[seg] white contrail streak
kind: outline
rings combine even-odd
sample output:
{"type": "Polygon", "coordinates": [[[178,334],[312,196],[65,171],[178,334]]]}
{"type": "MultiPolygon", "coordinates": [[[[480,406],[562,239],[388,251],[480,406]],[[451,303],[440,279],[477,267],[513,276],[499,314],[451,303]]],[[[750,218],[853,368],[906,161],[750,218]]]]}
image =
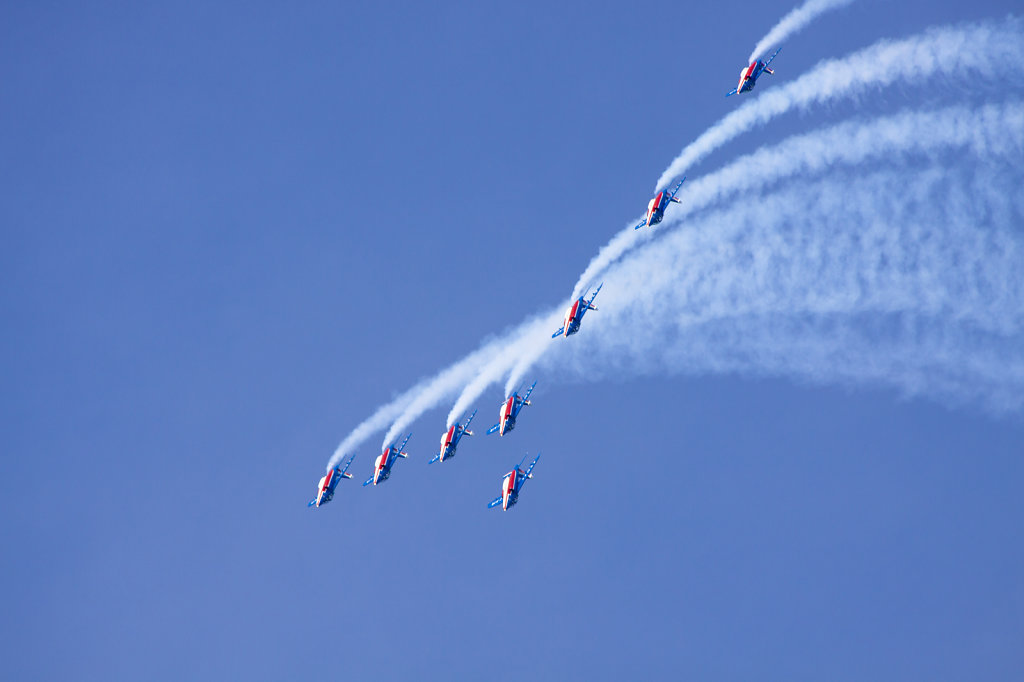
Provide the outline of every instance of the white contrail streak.
{"type": "Polygon", "coordinates": [[[327,466],[328,470],[338,465],[341,460],[355,448],[362,444],[370,435],[383,428],[398,416],[405,407],[426,387],[428,382],[422,381],[391,401],[381,406],[343,439],[330,459],[327,466]]]}
{"type": "MultiPolygon", "coordinates": [[[[953,150],[970,152],[978,156],[1020,158],[1024,136],[1024,108],[1018,99],[1002,104],[984,106],[976,110],[963,106],[956,106],[933,112],[910,112],[866,122],[848,122],[824,130],[793,137],[778,145],[741,158],[723,169],[696,182],[687,195],[687,199],[665,227],[679,223],[685,216],[726,197],[749,195],[769,184],[797,174],[822,172],[841,164],[850,168],[872,159],[892,160],[897,157],[919,154],[935,155],[953,150]]],[[[520,357],[506,383],[506,395],[518,384],[524,373],[546,353],[557,348],[538,336],[532,344],[519,344],[520,357]]],[[[629,293],[642,286],[639,282],[630,282],[624,287],[629,293]]]]}
{"type": "Polygon", "coordinates": [[[431,379],[423,383],[423,387],[412,400],[408,401],[385,434],[382,446],[382,450],[392,443],[405,428],[424,412],[450,396],[479,373],[480,368],[490,363],[503,347],[502,341],[491,341],[461,360],[443,370],[431,379]]]}
{"type": "MultiPolygon", "coordinates": [[[[464,412],[470,407],[473,403],[490,385],[499,381],[503,375],[514,367],[522,355],[524,347],[529,347],[545,330],[551,328],[551,319],[557,319],[558,310],[554,309],[534,317],[509,334],[500,353],[494,357],[492,361],[480,369],[479,374],[465,386],[452,408],[447,419],[449,427],[464,412]]],[[[550,340],[550,331],[548,331],[548,340],[550,340]]],[[[507,396],[511,391],[505,391],[507,396]]]]}
{"type": "Polygon", "coordinates": [[[748,59],[749,64],[766,53],[768,49],[777,45],[793,34],[801,30],[818,16],[826,11],[839,8],[849,4],[854,0],[808,0],[804,4],[793,10],[784,17],[758,42],[748,59]]]}
{"type": "MultiPolygon", "coordinates": [[[[890,85],[899,80],[919,80],[923,82],[939,73],[948,78],[958,78],[969,84],[980,77],[1005,79],[1013,76],[1005,72],[1005,63],[1017,63],[1024,58],[1024,34],[1019,20],[1009,19],[999,24],[986,24],[960,28],[943,28],[897,42],[884,41],[842,59],[824,62],[797,80],[747,103],[715,124],[682,151],[657,182],[662,187],[697,161],[747,130],[795,107],[804,107],[830,99],[857,95],[870,85],[890,85]],[[970,42],[981,39],[989,41],[978,44],[970,42]]],[[[601,272],[630,249],[652,237],[652,230],[634,231],[635,219],[616,234],[594,257],[581,275],[573,291],[573,299],[596,279],[601,272]]],[[[699,193],[693,190],[698,183],[688,180],[679,195],[684,204],[699,193]]]]}
{"type": "Polygon", "coordinates": [[[1019,130],[1008,137],[1009,152],[963,171],[951,171],[935,163],[918,173],[904,168],[863,174],[862,169],[837,172],[817,181],[798,180],[785,190],[708,214],[636,251],[605,273],[606,291],[601,322],[574,347],[561,346],[546,358],[546,370],[570,371],[587,380],[626,373],[732,373],[790,377],[818,383],[891,386],[908,395],[924,395],[954,403],[977,401],[996,412],[1019,411],[1024,405],[1024,206],[1019,190],[1024,171],[1018,161],[1024,138],[1019,130]]]}
{"type": "MultiPolygon", "coordinates": [[[[670,213],[662,227],[668,227],[714,203],[744,194],[760,193],[768,184],[780,182],[790,175],[811,174],[846,166],[853,166],[873,159],[902,163],[907,155],[932,155],[965,151],[981,157],[1019,158],[1024,152],[1024,109],[1018,100],[1005,103],[985,105],[974,110],[961,105],[930,112],[910,112],[863,122],[849,122],[789,139],[774,148],[761,149],[696,182],[675,214],[670,213]]],[[[491,385],[507,373],[513,386],[531,365],[549,349],[557,359],[563,357],[565,351],[580,347],[580,340],[597,333],[608,323],[599,316],[593,324],[595,331],[573,337],[573,343],[559,343],[548,338],[563,312],[562,305],[531,319],[429,379],[421,382],[378,410],[345,438],[330,461],[332,467],[374,432],[391,422],[395,435],[421,414],[460,388],[465,387],[448,417],[448,427],[491,385]]],[[[990,198],[991,188],[978,187],[977,195],[990,198]]],[[[602,292],[602,297],[610,299],[610,284],[602,292]]],[[[983,212],[991,209],[983,201],[977,208],[983,212]]],[[[761,207],[767,200],[759,197],[753,204],[761,207]]],[[[616,296],[635,295],[630,291],[618,291],[616,296]]],[[[1024,201],[1015,190],[1009,193],[1024,201]]],[[[609,306],[602,304],[602,317],[609,306]]],[[[652,248],[662,248],[660,239],[652,248]]],[[[671,230],[658,230],[674,236],[671,230]]]]}
{"type": "Polygon", "coordinates": [[[735,137],[788,111],[838,98],[856,95],[871,87],[883,87],[898,81],[917,81],[925,85],[937,76],[978,77],[1003,80],[1012,76],[1011,65],[1020,63],[1024,57],[1024,38],[1020,20],[1010,18],[997,24],[990,22],[962,27],[933,29],[907,39],[896,41],[885,40],[844,58],[824,61],[803,76],[783,86],[772,88],[728,115],[688,145],[659,178],[656,190],[682,174],[692,165],[735,137]]]}

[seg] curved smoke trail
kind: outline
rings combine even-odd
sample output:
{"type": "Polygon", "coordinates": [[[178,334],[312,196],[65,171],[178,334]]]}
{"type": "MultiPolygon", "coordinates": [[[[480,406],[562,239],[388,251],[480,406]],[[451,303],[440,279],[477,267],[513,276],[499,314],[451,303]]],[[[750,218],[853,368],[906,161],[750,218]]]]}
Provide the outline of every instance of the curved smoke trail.
{"type": "MultiPolygon", "coordinates": [[[[900,41],[883,40],[844,58],[826,60],[792,82],[765,92],[759,97],[744,104],[707,130],[677,156],[658,180],[657,187],[661,188],[716,149],[747,131],[795,108],[803,108],[830,100],[862,94],[868,87],[884,87],[899,82],[918,82],[925,84],[938,75],[959,79],[968,84],[979,78],[990,80],[1021,77],[1005,71],[1005,65],[1024,61],[1024,30],[1019,19],[1011,18],[999,23],[990,22],[962,27],[937,28],[900,41]]],[[[651,231],[634,232],[634,220],[599,250],[580,276],[573,290],[574,299],[607,267],[631,248],[650,238],[651,231]]],[[[683,201],[693,190],[685,185],[680,197],[683,201]]]]}
{"type": "MultiPolygon", "coordinates": [[[[543,354],[545,349],[530,351],[539,348],[540,331],[528,334],[523,324],[516,330],[480,349],[429,380],[424,380],[375,412],[344,439],[330,460],[332,466],[374,432],[390,422],[407,424],[442,399],[467,386],[465,377],[476,376],[471,383],[477,395],[506,371],[520,373],[543,354]]],[[[1002,60],[1012,60],[1022,52],[1019,20],[1009,19],[997,28],[987,24],[967,28],[934,30],[917,39],[878,45],[855,55],[863,61],[867,53],[873,52],[876,58],[890,59],[912,57],[912,66],[898,66],[887,70],[883,64],[871,72],[878,76],[874,84],[883,85],[890,84],[899,78],[915,78],[935,72],[952,75],[954,69],[972,69],[975,76],[991,77],[1002,60]],[[951,67],[930,71],[925,57],[930,55],[933,59],[951,55],[955,58],[951,67]]],[[[679,157],[690,164],[711,151],[695,149],[709,145],[709,134],[716,130],[719,139],[727,122],[743,123],[731,117],[746,109],[742,107],[703,135],[679,157]]],[[[843,93],[854,94],[873,84],[862,73],[856,78],[845,77],[827,87],[827,97],[834,97],[843,93]]],[[[759,111],[745,113],[748,128],[780,112],[777,102],[759,111]]],[[[601,271],[618,257],[606,258],[613,244],[608,244],[591,263],[587,270],[601,271]],[[597,268],[592,268],[599,259],[605,261],[597,268]]],[[[798,97],[788,106],[804,106],[825,99],[826,90],[812,96],[798,97]]],[[[688,210],[696,210],[696,193],[683,193],[694,205],[688,210]]],[[[734,129],[727,134],[729,140],[743,131],[734,129]]],[[[568,352],[570,344],[562,344],[557,349],[568,352]]],[[[547,315],[557,318],[560,306],[547,315]]],[[[453,408],[454,418],[460,412],[453,408]]],[[[823,70],[823,64],[814,71],[823,70]]]]}
{"type": "Polygon", "coordinates": [[[808,0],[804,4],[787,14],[758,42],[748,59],[749,64],[765,54],[769,49],[783,42],[786,38],[799,31],[824,12],[842,7],[849,4],[854,0],[808,0]]]}
{"type": "Polygon", "coordinates": [[[600,333],[588,334],[572,352],[553,352],[544,364],[547,371],[569,371],[587,380],[625,373],[737,373],[797,378],[817,383],[890,386],[908,395],[925,395],[955,403],[978,401],[996,412],[1024,409],[1024,200],[1018,190],[1024,176],[1018,157],[1024,149],[1024,137],[1017,131],[1005,152],[987,158],[966,172],[951,172],[939,163],[921,169],[887,168],[864,174],[861,169],[835,173],[823,179],[797,181],[785,190],[760,197],[755,204],[738,204],[708,214],[638,250],[605,273],[609,296],[604,302],[600,333]]]}
{"type": "MultiPolygon", "coordinates": [[[[975,110],[960,105],[933,112],[906,113],[865,122],[848,122],[791,138],[776,146],[759,150],[698,181],[675,214],[670,214],[662,226],[669,227],[707,206],[741,193],[762,190],[766,185],[800,173],[814,173],[844,165],[853,166],[869,160],[883,158],[893,161],[909,154],[936,154],[958,150],[979,155],[1020,155],[1024,131],[1024,107],[1017,100],[1003,105],[986,105],[975,110]]],[[[570,347],[548,337],[562,310],[561,305],[518,326],[503,337],[493,341],[428,380],[421,382],[378,410],[345,438],[331,459],[331,467],[374,432],[391,423],[395,434],[437,403],[462,388],[462,393],[448,416],[448,426],[507,371],[520,375],[547,350],[560,351],[570,347]]],[[[602,298],[613,299],[607,286],[602,298]]],[[[602,316],[608,306],[602,303],[602,316]]],[[[510,376],[511,384],[519,379],[510,376]]]]}
{"type": "MultiPolygon", "coordinates": [[[[768,185],[796,175],[819,173],[840,166],[852,167],[871,160],[925,154],[933,155],[956,149],[980,156],[1001,156],[1021,153],[1019,141],[1024,139],[1024,107],[1018,99],[1002,104],[989,104],[976,109],[961,105],[930,112],[909,112],[868,121],[850,121],[825,129],[791,137],[776,146],[764,148],[738,159],[724,168],[694,182],[679,207],[658,231],[648,231],[647,235],[664,234],[666,228],[680,223],[689,215],[726,198],[761,191],[768,185]]],[[[536,337],[530,344],[521,344],[518,362],[509,377],[506,387],[517,384],[524,373],[546,353],[556,348],[536,337]]],[[[630,226],[628,235],[635,234],[630,226]]]]}
{"type": "Polygon", "coordinates": [[[999,23],[989,22],[962,27],[930,29],[921,35],[898,41],[884,40],[844,58],[826,60],[792,82],[764,92],[756,99],[741,106],[706,131],[680,153],[659,178],[656,190],[682,174],[692,165],[737,136],[795,108],[802,108],[837,98],[857,95],[869,88],[887,86],[897,81],[917,81],[927,85],[936,76],[978,77],[991,80],[1009,77],[1007,65],[1020,63],[1024,55],[1024,33],[1019,19],[1009,18],[999,23]]]}

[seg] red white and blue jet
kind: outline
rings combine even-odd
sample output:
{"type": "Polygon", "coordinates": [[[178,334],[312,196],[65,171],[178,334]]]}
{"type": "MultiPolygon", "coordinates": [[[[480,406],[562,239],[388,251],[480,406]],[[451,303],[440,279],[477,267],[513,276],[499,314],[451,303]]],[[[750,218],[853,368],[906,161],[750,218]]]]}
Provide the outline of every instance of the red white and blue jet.
{"type": "Polygon", "coordinates": [[[764,73],[774,74],[774,71],[768,67],[782,48],[780,46],[775,52],[767,61],[756,60],[746,67],[741,71],[738,86],[727,94],[726,97],[736,94],[751,91],[756,84],[757,79],[764,73]]]}
{"type": "Polygon", "coordinates": [[[312,507],[318,507],[331,501],[338,483],[344,478],[351,479],[352,475],[347,472],[354,459],[354,453],[342,467],[334,467],[323,477],[319,480],[316,498],[310,501],[307,506],[312,507]]]}
{"type": "Polygon", "coordinates": [[[521,490],[526,481],[532,477],[532,471],[540,456],[539,452],[525,471],[521,468],[526,456],[521,461],[515,468],[503,477],[501,487],[501,495],[488,503],[488,508],[494,508],[500,504],[505,512],[516,503],[521,490]]]}
{"type": "Polygon", "coordinates": [[[454,457],[458,443],[465,434],[471,436],[474,434],[467,429],[476,413],[475,409],[463,425],[461,425],[457,422],[450,427],[441,437],[439,454],[435,455],[428,463],[429,464],[439,461],[443,462],[447,459],[454,457]]]}
{"type": "Polygon", "coordinates": [[[524,396],[520,397],[517,392],[513,392],[501,405],[499,415],[499,422],[486,431],[488,435],[497,431],[501,437],[514,429],[517,417],[523,406],[530,405],[529,398],[536,384],[536,380],[526,392],[524,396]]]}
{"type": "Polygon", "coordinates": [[[603,285],[603,282],[594,292],[590,299],[586,300],[586,293],[571,304],[566,312],[562,326],[556,332],[551,335],[553,339],[563,334],[567,337],[578,332],[584,315],[589,310],[598,310],[592,304],[603,285]]]}
{"type": "Polygon", "coordinates": [[[673,202],[678,203],[682,203],[675,197],[685,179],[685,175],[671,191],[663,190],[656,195],[649,203],[645,218],[633,229],[639,229],[643,227],[649,227],[658,224],[663,220],[665,211],[669,204],[673,202]]]}
{"type": "Polygon", "coordinates": [[[405,439],[399,447],[393,444],[385,448],[380,456],[377,457],[375,461],[372,476],[363,483],[363,487],[371,484],[376,485],[388,479],[391,474],[391,469],[398,458],[407,458],[407,454],[404,449],[411,435],[411,432],[405,439]]]}

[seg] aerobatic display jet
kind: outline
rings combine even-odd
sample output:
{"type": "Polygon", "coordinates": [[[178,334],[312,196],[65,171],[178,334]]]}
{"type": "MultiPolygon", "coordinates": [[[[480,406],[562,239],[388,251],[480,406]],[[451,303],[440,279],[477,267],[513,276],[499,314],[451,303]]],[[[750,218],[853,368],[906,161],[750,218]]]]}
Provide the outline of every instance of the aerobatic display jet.
{"type": "Polygon", "coordinates": [[[532,477],[531,473],[539,458],[539,452],[524,472],[521,467],[527,456],[525,456],[515,468],[504,476],[501,486],[501,495],[490,502],[487,508],[492,508],[501,505],[504,512],[517,503],[520,492],[526,481],[532,477]]]}
{"type": "Polygon", "coordinates": [[[457,422],[446,431],[441,437],[439,454],[435,455],[428,463],[429,464],[439,461],[443,462],[447,459],[454,457],[458,443],[464,435],[474,435],[468,429],[469,426],[476,413],[475,409],[463,425],[461,425],[457,422]]]}
{"type": "Polygon", "coordinates": [[[682,203],[675,197],[685,179],[685,175],[674,188],[670,192],[663,190],[656,195],[649,203],[647,213],[644,220],[639,223],[634,229],[638,229],[655,225],[663,221],[665,210],[671,202],[682,203]]]}
{"type": "Polygon", "coordinates": [[[526,392],[524,396],[520,397],[517,392],[513,392],[501,405],[499,415],[499,422],[487,430],[487,434],[491,434],[497,431],[502,436],[514,429],[517,417],[523,406],[530,405],[529,398],[536,384],[536,380],[526,392]]]}
{"type": "Polygon", "coordinates": [[[312,507],[318,507],[331,501],[338,483],[344,478],[351,479],[352,475],[347,472],[354,459],[354,453],[345,464],[343,468],[339,467],[334,467],[323,477],[319,480],[316,498],[310,501],[307,506],[312,507]]]}
{"type": "Polygon", "coordinates": [[[726,97],[736,94],[751,91],[756,84],[756,82],[762,73],[774,74],[773,70],[769,68],[769,65],[782,48],[780,47],[775,52],[767,61],[756,60],[746,67],[741,71],[738,86],[727,94],[726,97]]]}
{"type": "Polygon", "coordinates": [[[363,487],[372,484],[376,485],[386,480],[390,477],[392,468],[398,457],[406,458],[408,454],[403,451],[411,436],[411,432],[405,439],[399,447],[393,444],[385,448],[380,456],[377,457],[374,464],[373,475],[363,483],[363,487]]]}
{"type": "Polygon", "coordinates": [[[598,310],[592,304],[603,285],[603,282],[594,292],[590,299],[586,300],[586,292],[569,306],[564,318],[562,327],[552,334],[553,339],[563,334],[567,337],[578,332],[584,315],[589,310],[598,310]]]}

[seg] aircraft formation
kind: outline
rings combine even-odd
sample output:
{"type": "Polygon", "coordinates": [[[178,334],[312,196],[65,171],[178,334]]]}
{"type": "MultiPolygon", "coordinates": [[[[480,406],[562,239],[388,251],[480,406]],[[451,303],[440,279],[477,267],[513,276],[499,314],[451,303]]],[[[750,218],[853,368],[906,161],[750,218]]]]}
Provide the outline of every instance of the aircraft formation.
{"type": "MultiPolygon", "coordinates": [[[[527,455],[501,479],[501,494],[487,504],[488,509],[500,506],[505,512],[518,502],[519,495],[526,481],[532,478],[532,472],[540,457],[538,453],[524,471],[523,467],[527,455]]],[[[498,433],[499,437],[505,436],[515,428],[518,416],[524,407],[531,404],[529,399],[536,385],[535,380],[522,396],[515,390],[500,405],[498,422],[487,430],[487,434],[498,433]]],[[[564,316],[562,326],[552,334],[552,339],[562,336],[568,337],[579,332],[585,312],[598,310],[593,304],[602,287],[602,282],[588,299],[589,290],[571,302],[564,316]]],[[[634,229],[656,226],[664,219],[666,209],[673,203],[681,203],[677,195],[686,179],[684,175],[673,188],[660,190],[650,201],[644,218],[634,229]]],[[[412,434],[410,432],[400,445],[389,444],[375,460],[371,476],[362,485],[379,485],[388,479],[397,460],[408,456],[404,450],[412,434]]],[[[476,414],[475,409],[463,424],[455,423],[441,436],[439,452],[428,463],[443,462],[454,457],[459,443],[463,437],[474,435],[468,428],[476,414]]],[[[337,484],[343,479],[351,479],[352,475],[347,472],[354,458],[352,454],[343,466],[333,467],[318,483],[316,497],[307,504],[311,507],[318,507],[332,500],[337,484]]],[[[781,46],[766,60],[756,59],[741,71],[738,85],[726,97],[751,91],[762,73],[775,74],[769,65],[779,53],[781,46]]]]}

